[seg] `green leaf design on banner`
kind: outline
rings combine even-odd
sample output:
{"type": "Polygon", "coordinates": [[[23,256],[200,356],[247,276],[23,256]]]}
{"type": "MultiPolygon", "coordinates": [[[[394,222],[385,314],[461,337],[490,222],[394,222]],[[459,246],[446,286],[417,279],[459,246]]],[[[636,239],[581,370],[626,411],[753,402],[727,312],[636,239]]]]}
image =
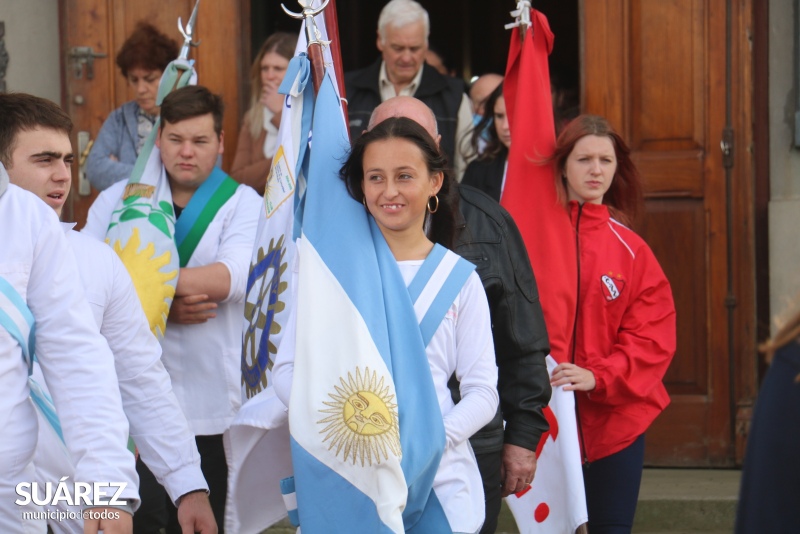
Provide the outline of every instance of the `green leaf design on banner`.
{"type": "Polygon", "coordinates": [[[119,220],[122,222],[140,218],[144,218],[148,216],[144,213],[135,209],[125,209],[120,216],[119,220]]]}
{"type": "Polygon", "coordinates": [[[133,195],[124,199],[123,202],[124,205],[128,205],[140,199],[141,197],[137,195],[133,195]]]}
{"type": "Polygon", "coordinates": [[[174,213],[172,204],[166,201],[161,201],[160,200],[159,205],[164,212],[171,216],[174,216],[174,213]]]}
{"type": "Polygon", "coordinates": [[[148,217],[148,221],[168,237],[172,239],[172,237],[167,220],[161,213],[157,212],[151,212],[148,217]]]}

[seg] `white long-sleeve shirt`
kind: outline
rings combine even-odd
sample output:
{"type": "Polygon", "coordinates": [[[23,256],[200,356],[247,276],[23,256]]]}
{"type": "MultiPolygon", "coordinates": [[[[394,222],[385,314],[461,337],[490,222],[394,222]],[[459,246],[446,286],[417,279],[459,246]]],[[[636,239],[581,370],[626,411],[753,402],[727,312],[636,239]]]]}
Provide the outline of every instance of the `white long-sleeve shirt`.
{"type": "Polygon", "coordinates": [[[168,492],[173,502],[189,491],[208,488],[200,467],[200,458],[194,438],[172,389],[170,378],[161,361],[161,347],[150,330],[132,281],[124,265],[111,248],[96,240],[69,229],[66,234],[77,263],[82,284],[96,323],[112,351],[125,413],[129,421],[131,435],[143,459],[168,492]]]}
{"type": "MultiPolygon", "coordinates": [[[[74,258],[53,210],[33,195],[11,184],[0,198],[0,276],[7,280],[25,301],[36,321],[36,353],[62,422],[63,434],[75,468],[75,482],[121,482],[127,485],[122,495],[135,510],[138,506],[138,482],[133,457],[127,449],[128,424],[122,410],[120,393],[109,347],[98,331],[83,292],[74,258]]],[[[0,464],[0,532],[15,532],[23,529],[21,510],[13,501],[17,498],[13,487],[33,474],[31,462],[36,442],[37,417],[29,397],[27,376],[28,370],[19,345],[5,329],[0,328],[0,464]]]]}
{"type": "MultiPolygon", "coordinates": [[[[169,322],[162,343],[162,361],[170,376],[174,392],[189,423],[190,430],[196,435],[209,435],[220,434],[228,428],[241,403],[241,335],[246,284],[261,204],[260,198],[249,186],[240,185],[235,193],[220,209],[206,230],[188,264],[189,268],[202,266],[217,262],[224,264],[230,273],[231,284],[228,296],[218,304],[215,318],[199,325],[186,325],[169,322]]],[[[117,202],[127,182],[119,182],[101,193],[91,207],[86,225],[82,232],[103,241],[117,202]]]]}
{"type": "MultiPolygon", "coordinates": [[[[456,298],[426,348],[426,352],[445,428],[446,447],[433,483],[433,488],[445,512],[452,529],[457,532],[477,532],[485,519],[484,495],[481,476],[468,439],[494,417],[499,400],[497,389],[497,373],[488,304],[483,286],[477,274],[473,272],[456,298]],[[462,399],[456,406],[453,402],[447,383],[453,373],[459,379],[462,399]]],[[[276,395],[289,407],[293,379],[294,351],[290,343],[282,343],[272,371],[276,395]]],[[[423,260],[397,262],[404,280],[408,285],[422,265],[423,260]]],[[[296,314],[291,313],[284,339],[293,339],[296,332],[296,314]]]]}

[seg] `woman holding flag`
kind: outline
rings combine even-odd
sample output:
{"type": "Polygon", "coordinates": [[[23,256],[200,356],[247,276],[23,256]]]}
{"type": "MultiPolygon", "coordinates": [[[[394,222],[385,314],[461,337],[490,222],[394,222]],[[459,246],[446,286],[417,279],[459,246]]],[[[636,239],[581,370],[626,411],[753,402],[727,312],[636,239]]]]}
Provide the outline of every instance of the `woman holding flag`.
{"type": "MultiPolygon", "coordinates": [[[[357,139],[340,173],[351,196],[364,205],[380,249],[388,247],[390,271],[381,283],[387,299],[387,285],[399,284],[408,297],[409,324],[421,334],[419,346],[423,363],[431,372],[402,372],[395,362],[392,378],[397,397],[369,392],[365,385],[346,393],[347,380],[342,380],[339,394],[325,404],[333,407],[326,431],[335,436],[330,446],[333,451],[344,442],[344,460],[347,465],[349,449],[356,467],[365,465],[364,454],[357,452],[359,440],[373,439],[377,445],[367,445],[365,454],[373,477],[380,477],[387,462],[402,458],[409,499],[395,511],[402,514],[402,523],[383,521],[394,531],[477,533],[484,522],[484,499],[480,474],[468,438],[492,419],[498,405],[497,376],[488,306],[483,288],[473,266],[445,248],[454,244],[458,206],[452,179],[446,169],[446,158],[430,135],[415,122],[405,118],[388,118],[357,139]],[[409,478],[408,465],[418,461],[415,445],[441,447],[428,464],[432,475],[424,494],[422,509],[415,515],[414,495],[420,478],[409,478]],[[409,403],[428,414],[415,416],[437,418],[441,433],[419,434],[408,431],[409,403]],[[454,374],[460,382],[461,402],[455,406],[446,383],[454,374]],[[429,397],[404,394],[409,385],[431,391],[429,397]],[[377,461],[370,449],[377,451],[377,461]]],[[[295,365],[294,355],[282,350],[278,355],[272,372],[277,395],[288,406],[291,419],[297,392],[290,392],[295,365]]],[[[344,532],[370,532],[369,527],[359,518],[351,516],[344,532]]],[[[409,342],[404,351],[393,351],[392,359],[415,359],[415,344],[409,342]]],[[[332,505],[317,501],[310,503],[317,515],[328,513],[332,505]]],[[[297,491],[301,527],[304,531],[302,489],[298,480],[297,491]]],[[[390,319],[390,326],[408,320],[404,311],[390,319]]],[[[288,328],[297,328],[299,344],[302,317],[288,328]]],[[[382,304],[380,291],[370,299],[382,304]]],[[[294,458],[296,480],[299,466],[294,458]]],[[[377,502],[386,496],[375,495],[377,502]]]]}
{"type": "Polygon", "coordinates": [[[676,348],[675,310],[670,285],[653,253],[644,241],[627,226],[634,220],[641,203],[641,181],[625,143],[603,117],[582,115],[570,123],[559,136],[551,159],[556,171],[556,190],[567,205],[574,229],[578,255],[578,304],[571,358],[553,369],[551,386],[575,391],[590,533],[630,533],[636,507],[644,459],[644,432],[670,401],[662,381],[676,348]]]}

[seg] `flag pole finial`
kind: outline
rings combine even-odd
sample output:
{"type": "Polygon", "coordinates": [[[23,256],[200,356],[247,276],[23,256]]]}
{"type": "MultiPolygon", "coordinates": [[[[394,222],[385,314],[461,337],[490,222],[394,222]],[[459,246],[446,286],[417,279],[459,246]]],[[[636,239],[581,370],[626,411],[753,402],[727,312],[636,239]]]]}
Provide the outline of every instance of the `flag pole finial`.
{"type": "Polygon", "coordinates": [[[320,33],[314,20],[315,16],[323,12],[327,6],[330,0],[325,0],[319,8],[312,7],[314,0],[298,0],[298,2],[303,8],[300,13],[291,12],[282,2],[281,7],[286,14],[293,18],[306,21],[306,33],[309,47],[314,44],[325,46],[329,45],[331,41],[323,41],[320,33]]]}
{"type": "Polygon", "coordinates": [[[520,27],[520,35],[524,38],[527,29],[531,27],[531,15],[530,17],[532,6],[530,0],[519,0],[516,4],[516,9],[510,12],[511,16],[515,17],[515,21],[505,25],[505,29],[512,29],[516,27],[520,27]]]}
{"type": "Polygon", "coordinates": [[[178,18],[178,29],[184,38],[184,42],[179,55],[179,59],[188,59],[190,48],[199,46],[200,41],[194,42],[193,40],[193,34],[195,30],[200,0],[197,0],[194,7],[188,22],[184,28],[181,17],[178,18]]]}
{"type": "Polygon", "coordinates": [[[298,0],[298,2],[303,8],[301,13],[295,13],[291,11],[282,3],[281,6],[285,13],[291,17],[300,20],[305,20],[306,33],[308,45],[307,49],[308,55],[312,68],[312,78],[315,94],[317,94],[321,85],[325,72],[325,67],[323,55],[323,47],[330,45],[331,41],[324,41],[314,19],[315,16],[323,12],[331,0],[324,0],[320,7],[316,8],[312,7],[315,0],[298,0]]]}

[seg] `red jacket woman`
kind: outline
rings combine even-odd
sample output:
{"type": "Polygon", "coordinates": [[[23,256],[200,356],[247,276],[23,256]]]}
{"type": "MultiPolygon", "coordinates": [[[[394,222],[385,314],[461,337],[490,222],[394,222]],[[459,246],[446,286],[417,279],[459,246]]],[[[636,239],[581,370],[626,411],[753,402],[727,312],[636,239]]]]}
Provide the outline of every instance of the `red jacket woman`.
{"type": "Polygon", "coordinates": [[[627,146],[603,117],[582,115],[569,124],[559,136],[552,160],[557,168],[557,189],[569,206],[578,255],[578,306],[570,362],[557,365],[551,377],[551,385],[576,391],[579,431],[584,460],[584,478],[589,516],[589,529],[592,534],[630,532],[636,507],[644,457],[644,432],[670,401],[662,381],[675,350],[676,342],[675,310],[670,285],[651,250],[643,240],[624,224],[634,220],[641,201],[641,183],[627,146]]]}
{"type": "Polygon", "coordinates": [[[624,449],[643,433],[670,401],[662,381],[675,350],[675,311],[670,286],[653,253],[641,237],[609,215],[609,209],[606,205],[571,201],[569,205],[579,254],[579,302],[572,356],[574,365],[592,372],[596,387],[576,396],[583,440],[582,445],[586,461],[593,462],[624,449]]]}

